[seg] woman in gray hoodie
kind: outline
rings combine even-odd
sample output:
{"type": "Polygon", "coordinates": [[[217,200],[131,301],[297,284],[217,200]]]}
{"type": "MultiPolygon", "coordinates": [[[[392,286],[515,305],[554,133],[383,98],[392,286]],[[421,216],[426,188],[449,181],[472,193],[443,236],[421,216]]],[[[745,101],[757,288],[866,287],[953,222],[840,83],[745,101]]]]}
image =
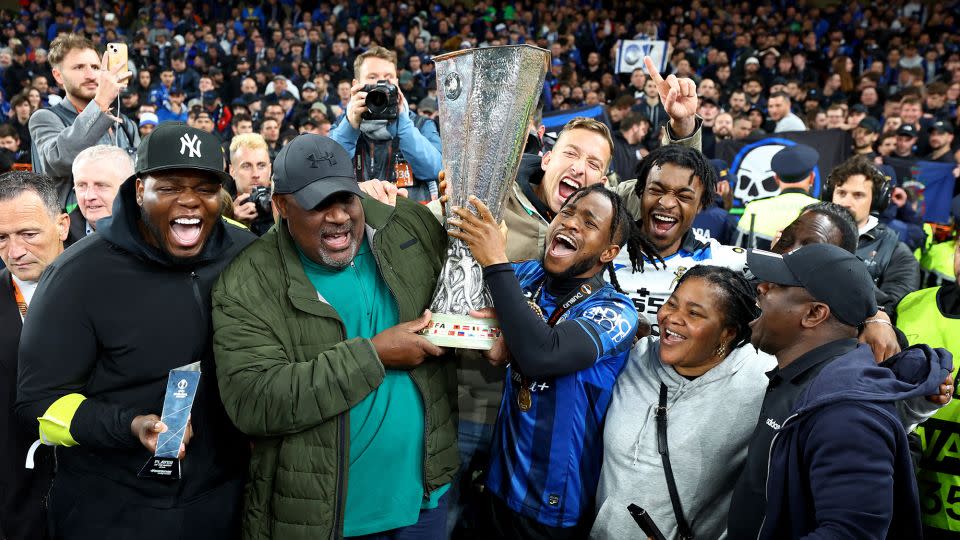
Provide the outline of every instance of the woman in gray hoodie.
{"type": "Polygon", "coordinates": [[[647,337],[636,343],[615,387],[604,430],[604,457],[597,497],[598,514],[590,538],[605,539],[639,538],[644,536],[626,508],[631,502],[645,509],[666,538],[678,538],[678,522],[673,509],[658,444],[656,411],[662,386],[666,388],[667,445],[683,515],[697,539],[717,539],[725,535],[730,498],[744,461],[768,380],[764,373],[777,365],[773,357],[748,346],[750,339],[749,323],[757,316],[755,289],[738,273],[723,267],[703,265],[688,270],[657,315],[662,337],[647,337]]]}

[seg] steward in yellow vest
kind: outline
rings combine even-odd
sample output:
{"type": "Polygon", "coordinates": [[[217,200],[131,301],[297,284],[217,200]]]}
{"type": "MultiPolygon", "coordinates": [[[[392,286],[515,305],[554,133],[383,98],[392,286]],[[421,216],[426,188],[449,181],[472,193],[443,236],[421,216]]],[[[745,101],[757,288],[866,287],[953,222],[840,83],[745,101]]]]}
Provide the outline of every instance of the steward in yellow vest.
{"type": "MultiPolygon", "coordinates": [[[[953,400],[917,428],[916,433],[920,436],[922,453],[917,473],[925,538],[960,538],[960,401],[958,393],[954,389],[953,400]]],[[[908,294],[898,305],[896,315],[897,326],[905,335],[911,345],[923,343],[933,347],[943,347],[955,356],[960,355],[960,287],[955,283],[948,283],[942,286],[924,289],[908,294]]],[[[953,271],[957,272],[960,265],[960,257],[954,248],[953,271]]],[[[955,361],[953,374],[955,378],[960,362],[955,361]]]]}
{"type": "Polygon", "coordinates": [[[737,227],[738,231],[737,245],[746,248],[757,248],[769,250],[773,239],[781,231],[799,216],[803,208],[820,201],[808,194],[815,177],[814,169],[819,159],[818,151],[809,146],[798,144],[779,151],[772,157],[771,166],[781,190],[778,195],[752,201],[747,204],[737,227]]]}

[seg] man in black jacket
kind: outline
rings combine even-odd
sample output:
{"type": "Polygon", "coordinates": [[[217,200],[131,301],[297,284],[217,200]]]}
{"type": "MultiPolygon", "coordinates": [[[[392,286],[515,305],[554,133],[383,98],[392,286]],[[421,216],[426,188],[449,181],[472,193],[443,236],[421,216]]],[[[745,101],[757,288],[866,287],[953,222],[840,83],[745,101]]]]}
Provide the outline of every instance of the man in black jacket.
{"type": "Polygon", "coordinates": [[[883,211],[889,203],[891,189],[889,180],[864,156],[855,156],[838,166],[830,175],[823,199],[833,202],[850,210],[856,220],[859,231],[859,239],[856,255],[864,261],[874,282],[877,304],[889,313],[905,295],[917,289],[920,282],[919,264],[907,246],[899,241],[898,234],[879,221],[876,215],[883,211]]]}
{"type": "Polygon", "coordinates": [[[33,467],[25,468],[31,446],[36,439],[36,431],[25,429],[17,423],[14,408],[17,373],[17,352],[23,322],[31,305],[38,279],[48,265],[63,251],[70,219],[60,211],[55,185],[49,177],[29,172],[12,172],[0,176],[0,258],[6,266],[0,273],[0,408],[0,507],[0,538],[13,540],[46,538],[46,514],[43,508],[43,498],[49,488],[53,472],[53,453],[44,447],[32,455],[33,467]]]}
{"type": "Polygon", "coordinates": [[[99,220],[96,234],[80,242],[48,268],[39,286],[21,339],[16,410],[21,421],[38,433],[45,444],[56,446],[58,470],[49,499],[50,523],[54,537],[166,539],[171,537],[236,538],[239,533],[240,501],[248,447],[226,416],[218,393],[211,347],[210,291],[221,270],[254,238],[248,231],[226,224],[220,217],[220,188],[229,177],[223,170],[223,154],[216,136],[172,122],[158,127],[139,148],[136,171],[121,187],[111,216],[99,220]],[[159,433],[167,429],[160,419],[169,369],[200,361],[203,374],[193,407],[191,425],[181,449],[181,481],[171,483],[136,476],[155,450],[159,433]]]}

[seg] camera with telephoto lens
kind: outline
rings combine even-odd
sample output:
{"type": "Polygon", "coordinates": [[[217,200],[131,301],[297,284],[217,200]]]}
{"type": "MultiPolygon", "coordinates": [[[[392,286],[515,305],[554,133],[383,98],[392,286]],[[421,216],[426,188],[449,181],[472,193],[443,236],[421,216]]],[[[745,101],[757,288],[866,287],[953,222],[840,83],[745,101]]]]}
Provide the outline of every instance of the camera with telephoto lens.
{"type": "Polygon", "coordinates": [[[368,110],[361,114],[362,119],[373,120],[393,120],[397,118],[399,113],[399,106],[398,91],[397,87],[385,80],[380,80],[375,84],[368,84],[363,87],[362,91],[367,92],[365,103],[368,110]]]}
{"type": "Polygon", "coordinates": [[[272,206],[271,195],[272,195],[270,187],[254,186],[251,190],[249,201],[253,202],[256,208],[258,217],[272,217],[272,206]]]}

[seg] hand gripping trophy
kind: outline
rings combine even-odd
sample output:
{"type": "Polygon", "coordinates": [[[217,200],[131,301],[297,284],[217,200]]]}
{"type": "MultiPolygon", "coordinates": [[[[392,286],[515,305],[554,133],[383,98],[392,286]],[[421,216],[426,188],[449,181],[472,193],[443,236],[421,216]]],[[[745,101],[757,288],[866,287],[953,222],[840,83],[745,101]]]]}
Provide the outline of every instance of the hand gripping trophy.
{"type": "MultiPolygon", "coordinates": [[[[472,195],[484,202],[499,222],[503,204],[516,177],[530,122],[541,93],[550,58],[549,51],[527,45],[462,50],[435,57],[438,87],[439,113],[443,166],[451,190],[446,217],[450,219],[452,206],[468,207],[468,197],[472,195]]],[[[479,319],[468,315],[469,311],[492,307],[492,300],[483,281],[482,270],[462,241],[452,238],[431,307],[433,317],[429,326],[421,332],[432,342],[440,346],[487,350],[499,334],[496,319],[479,319]]]]}

